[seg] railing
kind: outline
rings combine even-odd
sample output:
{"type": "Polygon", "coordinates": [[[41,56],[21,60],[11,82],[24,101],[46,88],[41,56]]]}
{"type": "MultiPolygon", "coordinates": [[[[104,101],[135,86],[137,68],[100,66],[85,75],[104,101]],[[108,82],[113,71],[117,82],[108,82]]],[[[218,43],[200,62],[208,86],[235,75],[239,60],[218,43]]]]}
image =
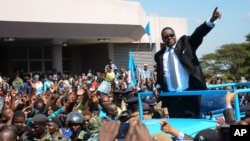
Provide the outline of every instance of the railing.
{"type": "Polygon", "coordinates": [[[233,91],[234,90],[237,89],[237,86],[245,86],[250,87],[250,82],[241,82],[239,83],[232,83],[218,84],[213,84],[206,86],[209,88],[207,89],[218,88],[223,87],[232,86],[233,91]]]}
{"type": "MultiPolygon", "coordinates": [[[[172,92],[161,92],[159,96],[195,96],[195,95],[203,97],[210,95],[219,95],[217,94],[225,95],[228,90],[203,90],[201,91],[190,91],[172,92]]],[[[225,84],[211,85],[208,86],[209,89],[213,88],[217,88],[222,87],[232,86],[232,91],[236,91],[237,90],[237,86],[241,86],[243,85],[250,86],[250,82],[245,82],[247,83],[229,83],[225,84]]],[[[142,92],[138,94],[138,103],[139,107],[140,119],[143,120],[143,114],[142,101],[142,97],[149,96],[153,96],[153,93],[151,92],[142,92]]],[[[240,120],[241,119],[240,112],[239,104],[239,100],[237,96],[235,96],[234,102],[235,116],[236,120],[240,120]]],[[[246,93],[250,92],[250,89],[248,88],[246,89],[240,89],[239,93],[246,93]]]]}
{"type": "MultiPolygon", "coordinates": [[[[247,88],[248,89],[242,89],[241,88],[240,93],[246,93],[248,92],[249,94],[250,90],[248,88],[250,88],[250,82],[242,82],[238,83],[232,83],[218,84],[214,84],[206,86],[209,88],[207,89],[220,88],[231,86],[233,91],[236,91],[238,86],[246,86],[247,88]]],[[[234,100],[235,110],[236,111],[240,111],[239,106],[239,98],[236,96],[234,100]]],[[[236,120],[240,120],[241,116],[240,117],[240,112],[235,112],[236,120]]]]}

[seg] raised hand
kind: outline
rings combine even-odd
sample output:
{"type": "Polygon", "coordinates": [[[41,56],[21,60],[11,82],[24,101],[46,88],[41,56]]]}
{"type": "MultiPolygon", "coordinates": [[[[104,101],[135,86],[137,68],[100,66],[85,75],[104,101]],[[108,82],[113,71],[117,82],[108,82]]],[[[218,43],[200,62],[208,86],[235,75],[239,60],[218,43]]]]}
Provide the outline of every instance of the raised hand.
{"type": "Polygon", "coordinates": [[[129,126],[130,126],[126,136],[125,137],[124,141],[151,141],[151,137],[147,128],[140,120],[134,120],[132,121],[131,121],[129,126]]]}
{"type": "Polygon", "coordinates": [[[234,97],[241,91],[239,90],[236,91],[232,93],[229,91],[227,92],[225,97],[226,105],[229,105],[227,106],[231,105],[232,101],[233,103],[234,97]]]}
{"type": "Polygon", "coordinates": [[[176,138],[178,138],[179,134],[179,131],[171,126],[170,123],[166,122],[168,121],[162,120],[160,121],[161,129],[162,131],[166,133],[168,133],[172,135],[176,138]]]}
{"type": "Polygon", "coordinates": [[[210,21],[213,22],[219,18],[221,18],[221,13],[217,10],[218,8],[217,6],[214,10],[211,18],[210,21]]]}
{"type": "Polygon", "coordinates": [[[105,122],[105,123],[102,127],[99,134],[99,141],[114,141],[118,133],[120,125],[121,124],[120,121],[115,121],[117,122],[105,122]]]}

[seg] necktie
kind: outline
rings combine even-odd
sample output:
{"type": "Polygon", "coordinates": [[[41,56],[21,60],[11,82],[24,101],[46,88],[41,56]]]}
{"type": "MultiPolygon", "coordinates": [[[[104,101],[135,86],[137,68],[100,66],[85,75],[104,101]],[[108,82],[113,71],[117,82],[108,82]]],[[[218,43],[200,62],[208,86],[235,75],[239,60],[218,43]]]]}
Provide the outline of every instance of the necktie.
{"type": "Polygon", "coordinates": [[[172,52],[170,48],[169,50],[168,59],[169,68],[169,72],[172,86],[174,89],[177,89],[178,85],[176,73],[177,73],[175,67],[174,61],[173,50],[172,52]]]}

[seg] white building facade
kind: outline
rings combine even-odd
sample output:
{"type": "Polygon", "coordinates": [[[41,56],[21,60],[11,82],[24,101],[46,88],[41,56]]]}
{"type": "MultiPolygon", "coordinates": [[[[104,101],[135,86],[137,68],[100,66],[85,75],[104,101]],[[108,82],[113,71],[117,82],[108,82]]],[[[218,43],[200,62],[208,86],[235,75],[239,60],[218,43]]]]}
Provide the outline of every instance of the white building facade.
{"type": "Polygon", "coordinates": [[[141,5],[137,2],[118,0],[45,0],[41,1],[29,0],[22,1],[18,0],[8,0],[6,1],[0,0],[1,7],[0,12],[0,72],[7,74],[12,74],[16,71],[22,69],[26,72],[49,72],[54,68],[61,72],[67,72],[78,73],[89,69],[96,70],[103,70],[109,59],[112,59],[115,64],[119,67],[127,67],[128,63],[129,51],[133,51],[134,56],[138,67],[142,67],[142,64],[147,63],[151,68],[154,64],[153,54],[160,49],[162,45],[161,35],[161,31],[164,27],[169,26],[175,29],[177,37],[187,33],[187,20],[183,18],[173,18],[152,16],[148,16],[141,5]],[[149,46],[149,39],[148,35],[144,33],[144,29],[149,20],[151,24],[151,32],[152,50],[149,46]]]}

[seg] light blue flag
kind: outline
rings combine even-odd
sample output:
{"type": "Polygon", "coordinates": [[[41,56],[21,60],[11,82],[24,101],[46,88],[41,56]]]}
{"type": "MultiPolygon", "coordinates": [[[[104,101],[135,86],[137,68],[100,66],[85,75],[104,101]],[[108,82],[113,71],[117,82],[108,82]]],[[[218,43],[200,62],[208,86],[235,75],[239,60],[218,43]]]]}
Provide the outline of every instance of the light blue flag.
{"type": "Polygon", "coordinates": [[[148,34],[149,38],[150,52],[152,50],[152,46],[151,33],[151,27],[150,20],[145,27],[144,30],[145,33],[148,34]]]}
{"type": "Polygon", "coordinates": [[[131,77],[131,83],[129,87],[137,85],[136,84],[136,75],[135,74],[136,64],[134,60],[133,53],[131,50],[129,53],[129,63],[128,68],[130,69],[131,77]]]}
{"type": "Polygon", "coordinates": [[[102,81],[100,85],[99,85],[97,90],[102,93],[108,95],[110,93],[111,89],[111,83],[107,81],[103,80],[105,81],[102,81]]]}
{"type": "Polygon", "coordinates": [[[144,31],[146,34],[151,35],[151,31],[150,20],[145,27],[144,30],[144,31]]]}

